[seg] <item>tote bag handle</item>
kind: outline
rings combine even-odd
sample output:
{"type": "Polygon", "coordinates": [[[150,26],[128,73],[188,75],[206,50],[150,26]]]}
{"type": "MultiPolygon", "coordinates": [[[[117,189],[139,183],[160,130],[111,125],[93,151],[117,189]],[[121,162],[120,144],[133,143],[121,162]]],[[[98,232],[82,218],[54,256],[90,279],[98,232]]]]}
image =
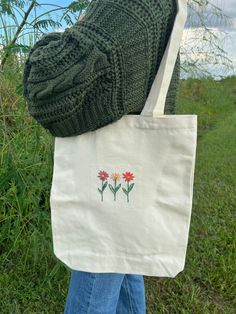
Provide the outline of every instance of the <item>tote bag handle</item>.
{"type": "Polygon", "coordinates": [[[177,12],[173,26],[172,32],[169,38],[167,46],[157,73],[144,106],[143,110],[141,111],[141,115],[146,116],[153,116],[164,115],[164,108],[167,94],[170,84],[175,64],[179,49],[186,20],[187,16],[187,0],[177,0],[177,12]]]}

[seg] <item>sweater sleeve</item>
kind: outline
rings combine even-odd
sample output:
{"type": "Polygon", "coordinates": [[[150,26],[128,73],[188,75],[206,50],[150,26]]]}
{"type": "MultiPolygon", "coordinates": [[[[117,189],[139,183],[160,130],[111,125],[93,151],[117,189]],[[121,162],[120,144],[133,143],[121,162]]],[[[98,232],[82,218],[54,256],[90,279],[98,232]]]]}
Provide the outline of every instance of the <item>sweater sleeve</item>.
{"type": "Polygon", "coordinates": [[[167,94],[166,99],[164,111],[164,114],[176,114],[176,104],[177,96],[179,88],[180,76],[180,54],[178,51],[178,53],[175,65],[172,76],[171,80],[167,94]]]}
{"type": "MultiPolygon", "coordinates": [[[[180,53],[178,53],[172,76],[168,90],[166,98],[164,110],[164,114],[176,114],[176,101],[179,88],[180,76],[180,53]]],[[[142,109],[141,111],[140,109],[138,110],[133,110],[128,113],[129,114],[141,114],[142,109]]]]}
{"type": "Polygon", "coordinates": [[[23,74],[22,83],[23,81],[23,94],[26,99],[30,99],[28,97],[27,89],[28,85],[27,84],[28,78],[30,74],[31,68],[31,56],[34,52],[35,55],[39,50],[39,49],[43,49],[43,47],[48,45],[50,42],[51,41],[57,41],[61,39],[62,32],[50,32],[50,33],[44,34],[31,48],[26,60],[25,63],[23,74]]]}

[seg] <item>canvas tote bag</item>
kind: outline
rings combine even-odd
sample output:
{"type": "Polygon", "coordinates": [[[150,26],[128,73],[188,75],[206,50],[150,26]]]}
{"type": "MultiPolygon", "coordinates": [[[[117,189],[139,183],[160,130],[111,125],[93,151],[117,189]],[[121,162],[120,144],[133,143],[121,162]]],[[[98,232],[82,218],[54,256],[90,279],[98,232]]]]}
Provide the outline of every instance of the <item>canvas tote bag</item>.
{"type": "Polygon", "coordinates": [[[179,0],[174,26],[162,61],[144,107],[140,115],[124,115],[121,119],[95,130],[80,135],[67,137],[55,137],[53,175],[50,196],[53,249],[55,256],[71,269],[92,272],[111,272],[140,274],[154,276],[174,277],[184,269],[190,222],[192,204],[197,132],[197,115],[164,115],[164,105],[179,47],[186,18],[187,10],[186,1],[179,0]]]}

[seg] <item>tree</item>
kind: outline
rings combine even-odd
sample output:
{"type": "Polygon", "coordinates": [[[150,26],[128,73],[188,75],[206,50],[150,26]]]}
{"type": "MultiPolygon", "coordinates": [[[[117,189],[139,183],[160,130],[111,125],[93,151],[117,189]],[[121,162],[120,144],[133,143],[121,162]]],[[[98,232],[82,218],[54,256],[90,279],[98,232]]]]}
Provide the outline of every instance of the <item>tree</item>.
{"type": "Polygon", "coordinates": [[[27,35],[34,34],[34,42],[36,41],[39,33],[43,33],[42,29],[48,29],[49,26],[54,27],[62,27],[61,21],[65,21],[68,26],[73,25],[72,15],[77,17],[76,13],[79,12],[79,16],[84,9],[88,6],[89,0],[82,0],[74,1],[68,6],[63,6],[52,4],[40,4],[35,0],[28,1],[20,0],[0,0],[0,30],[4,35],[1,36],[2,40],[0,43],[3,48],[0,56],[1,64],[1,69],[3,69],[5,64],[12,54],[15,54],[21,52],[25,53],[31,49],[31,45],[22,43],[20,42],[20,38],[27,35]],[[59,22],[54,20],[49,14],[56,11],[63,11],[59,22]],[[49,5],[51,9],[37,16],[36,14],[37,8],[42,8],[49,5]],[[29,17],[34,9],[35,18],[29,22],[29,17]],[[9,36],[8,30],[13,28],[15,29],[13,36],[9,36]],[[10,18],[12,24],[7,25],[5,17],[10,18]],[[44,18],[46,14],[49,18],[44,18]],[[24,31],[29,29],[29,33],[24,31]],[[19,23],[18,19],[22,19],[19,23]]]}
{"type": "MultiPolygon", "coordinates": [[[[228,52],[224,50],[224,43],[229,39],[229,34],[224,29],[231,26],[232,22],[230,18],[224,14],[222,10],[223,4],[223,0],[214,0],[210,1],[204,0],[188,0],[188,17],[181,47],[181,67],[184,73],[185,73],[192,77],[212,76],[208,69],[210,66],[215,70],[220,67],[220,72],[226,71],[233,68],[232,60],[228,56],[228,52]]],[[[223,75],[218,75],[219,77],[223,77],[223,75]]]]}

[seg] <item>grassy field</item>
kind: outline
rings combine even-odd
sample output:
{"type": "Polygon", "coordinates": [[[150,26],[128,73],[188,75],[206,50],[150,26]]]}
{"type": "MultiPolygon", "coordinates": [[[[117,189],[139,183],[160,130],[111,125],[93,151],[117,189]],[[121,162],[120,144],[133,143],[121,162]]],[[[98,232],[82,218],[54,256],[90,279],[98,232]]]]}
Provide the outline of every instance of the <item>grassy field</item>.
{"type": "MultiPolygon", "coordinates": [[[[236,76],[217,82],[210,79],[203,80],[189,79],[181,82],[177,105],[178,114],[198,113],[198,141],[194,182],[193,210],[185,270],[173,279],[167,278],[145,277],[147,314],[182,314],[235,313],[236,277],[236,243],[235,239],[236,183],[236,76]]],[[[53,137],[30,117],[21,95],[20,73],[10,72],[0,76],[1,109],[0,114],[0,211],[0,313],[63,313],[68,286],[70,271],[53,256],[52,249],[49,197],[53,160],[53,137]]]]}

